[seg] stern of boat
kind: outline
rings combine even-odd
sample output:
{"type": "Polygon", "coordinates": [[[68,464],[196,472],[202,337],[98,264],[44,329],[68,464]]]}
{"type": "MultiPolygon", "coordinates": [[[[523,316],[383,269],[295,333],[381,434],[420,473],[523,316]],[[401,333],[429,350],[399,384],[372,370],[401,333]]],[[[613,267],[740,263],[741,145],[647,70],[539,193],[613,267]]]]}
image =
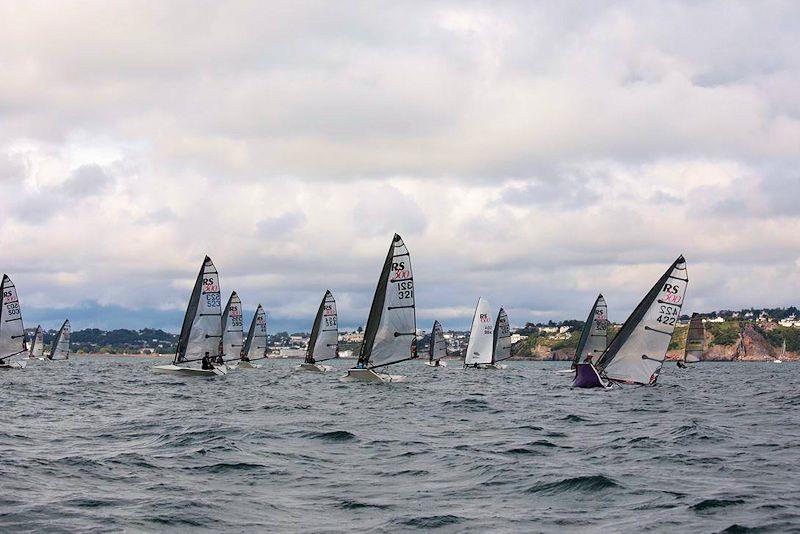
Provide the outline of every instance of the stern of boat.
{"type": "Polygon", "coordinates": [[[596,387],[607,388],[611,387],[609,383],[601,378],[599,374],[592,364],[584,363],[576,365],[575,376],[571,387],[580,388],[594,388],[596,387]]]}

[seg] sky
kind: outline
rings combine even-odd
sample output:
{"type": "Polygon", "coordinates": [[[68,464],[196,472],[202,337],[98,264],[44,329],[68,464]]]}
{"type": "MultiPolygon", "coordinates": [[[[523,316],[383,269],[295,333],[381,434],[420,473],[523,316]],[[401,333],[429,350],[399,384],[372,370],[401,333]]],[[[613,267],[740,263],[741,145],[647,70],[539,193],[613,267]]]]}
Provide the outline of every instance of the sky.
{"type": "Polygon", "coordinates": [[[402,235],[412,254],[419,328],[440,319],[446,329],[467,327],[478,295],[506,308],[512,324],[585,317],[598,291],[606,295],[611,320],[621,321],[679,253],[686,256],[690,278],[683,312],[798,305],[800,279],[800,2],[606,2],[448,1],[292,2],[140,1],[22,2],[0,0],[0,195],[0,268],[15,280],[26,324],[57,327],[68,315],[74,327],[179,329],[190,291],[206,253],[220,271],[223,299],[235,288],[248,311],[263,303],[273,330],[307,329],[326,288],[334,291],[343,328],[364,324],[380,269],[394,231],[402,235]]]}

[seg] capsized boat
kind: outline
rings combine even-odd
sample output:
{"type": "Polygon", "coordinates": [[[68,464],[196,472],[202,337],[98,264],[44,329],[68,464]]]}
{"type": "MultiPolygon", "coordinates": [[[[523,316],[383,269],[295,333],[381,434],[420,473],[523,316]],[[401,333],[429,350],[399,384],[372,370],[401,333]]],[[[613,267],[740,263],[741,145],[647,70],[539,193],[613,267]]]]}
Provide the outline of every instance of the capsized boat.
{"type": "Polygon", "coordinates": [[[224,361],[239,360],[243,346],[243,318],[240,298],[234,290],[230,296],[222,315],[222,356],[224,361]]]}
{"type": "Polygon", "coordinates": [[[22,316],[16,289],[10,278],[4,273],[0,287],[0,293],[3,297],[2,306],[0,306],[0,370],[23,369],[27,366],[27,361],[20,358],[27,354],[22,316]]]}
{"type": "Polygon", "coordinates": [[[37,327],[32,338],[29,349],[28,358],[31,359],[44,360],[44,333],[41,325],[37,325],[37,327]]]}
{"type": "Polygon", "coordinates": [[[259,304],[252,320],[244,346],[241,352],[240,360],[237,363],[237,368],[259,368],[261,365],[255,365],[251,362],[267,358],[267,328],[266,315],[263,307],[259,304]]]}
{"type": "Polygon", "coordinates": [[[701,316],[697,313],[693,313],[689,323],[683,360],[678,362],[680,367],[685,368],[686,364],[697,363],[701,361],[704,353],[705,345],[705,333],[704,324],[701,316]]]}
{"type": "Polygon", "coordinates": [[[464,364],[464,368],[483,369],[496,369],[493,363],[493,359],[495,343],[494,333],[495,323],[492,317],[489,303],[483,297],[479,297],[473,317],[468,344],[465,356],[464,364]]]}
{"type": "Polygon", "coordinates": [[[431,337],[429,347],[429,358],[425,365],[433,367],[445,367],[447,363],[441,360],[447,356],[447,346],[442,327],[438,320],[434,322],[431,332],[431,337]]]}
{"type": "Polygon", "coordinates": [[[69,319],[66,319],[56,335],[52,343],[50,352],[46,358],[50,361],[65,361],[69,359],[70,347],[71,325],[69,319]]]}
{"type": "Polygon", "coordinates": [[[336,303],[332,294],[329,289],[323,297],[314,321],[304,363],[300,364],[296,369],[317,372],[325,372],[331,370],[332,366],[321,365],[320,362],[327,361],[338,357],[338,319],[336,303]]]}
{"type": "Polygon", "coordinates": [[[228,373],[225,365],[212,364],[221,358],[222,344],[221,297],[218,273],[211,259],[207,255],[196,279],[187,308],[178,342],[176,353],[172,364],[153,366],[152,372],[174,374],[186,376],[204,376],[211,377],[228,373]],[[205,357],[208,368],[197,366],[205,357]]]}
{"type": "Polygon", "coordinates": [[[583,364],[576,366],[576,374],[572,385],[579,388],[610,387],[612,383],[647,385],[655,385],[662,367],[680,312],[688,282],[688,276],[684,257],[679,256],[651,289],[633,311],[596,363],[583,364]]]}
{"type": "Polygon", "coordinates": [[[346,376],[340,378],[344,381],[390,382],[405,380],[404,376],[379,373],[376,369],[383,368],[404,361],[417,358],[416,345],[416,322],[413,277],[409,252],[401,237],[395,234],[386,257],[375,292],[365,330],[357,367],[349,369],[346,376]]]}
{"type": "Polygon", "coordinates": [[[602,294],[599,294],[587,318],[581,333],[580,339],[574,355],[571,368],[565,372],[575,372],[578,365],[586,364],[590,364],[606,350],[607,346],[607,332],[608,328],[607,309],[607,304],[602,294]]]}

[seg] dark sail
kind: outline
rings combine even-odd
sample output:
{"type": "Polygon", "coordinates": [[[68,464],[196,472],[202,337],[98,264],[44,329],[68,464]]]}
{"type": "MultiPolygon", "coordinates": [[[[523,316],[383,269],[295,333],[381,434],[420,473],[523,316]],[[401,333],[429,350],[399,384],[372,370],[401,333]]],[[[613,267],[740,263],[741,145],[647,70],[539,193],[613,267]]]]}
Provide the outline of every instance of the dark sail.
{"type": "Polygon", "coordinates": [[[52,360],[62,360],[69,359],[69,350],[70,344],[71,326],[69,321],[67,318],[62,325],[52,343],[50,354],[48,358],[52,360]]]}
{"type": "Polygon", "coordinates": [[[438,361],[447,356],[447,346],[446,341],[444,338],[443,329],[441,325],[438,321],[435,321],[432,328],[429,351],[429,362],[438,361]]]}
{"type": "Polygon", "coordinates": [[[266,358],[267,343],[266,345],[267,335],[266,315],[261,305],[259,303],[251,323],[242,353],[242,358],[251,361],[258,360],[266,358]]]}
{"type": "Polygon", "coordinates": [[[510,327],[507,314],[501,306],[496,321],[493,336],[493,341],[492,364],[511,358],[510,327]]]}
{"type": "Polygon", "coordinates": [[[363,366],[378,367],[416,358],[416,325],[413,277],[409,252],[400,236],[395,234],[380,275],[367,322],[364,339],[359,356],[359,364],[363,366]]]}
{"type": "Polygon", "coordinates": [[[6,360],[22,353],[26,351],[25,335],[20,306],[15,286],[9,277],[4,274],[0,286],[0,294],[2,294],[2,306],[0,306],[0,362],[7,363],[6,360]]]}
{"type": "Polygon", "coordinates": [[[218,356],[222,350],[221,298],[218,273],[211,259],[206,256],[195,283],[187,308],[179,338],[174,364],[202,359],[207,352],[212,357],[218,356]]]}
{"type": "Polygon", "coordinates": [[[601,293],[597,298],[588,316],[581,335],[573,360],[571,368],[574,369],[578,363],[591,363],[589,357],[593,358],[603,353],[607,347],[607,306],[601,293]]]}
{"type": "Polygon", "coordinates": [[[684,361],[688,363],[696,363],[701,361],[703,356],[705,345],[705,331],[702,317],[697,313],[693,313],[688,327],[686,343],[685,346],[684,361]]]}
{"type": "Polygon", "coordinates": [[[321,302],[312,327],[311,336],[307,347],[305,363],[311,363],[320,362],[338,357],[338,321],[336,303],[331,292],[327,290],[321,302]]]}

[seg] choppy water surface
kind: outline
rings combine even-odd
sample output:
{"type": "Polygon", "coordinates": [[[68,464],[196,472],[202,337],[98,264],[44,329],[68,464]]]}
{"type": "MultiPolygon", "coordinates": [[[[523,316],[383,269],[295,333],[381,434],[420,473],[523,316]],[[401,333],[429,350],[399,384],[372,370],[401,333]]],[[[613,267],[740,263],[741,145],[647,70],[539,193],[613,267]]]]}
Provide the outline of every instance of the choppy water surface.
{"type": "Polygon", "coordinates": [[[800,390],[800,364],[711,363],[680,373],[670,364],[656,388],[629,387],[610,391],[569,389],[569,376],[553,373],[565,363],[511,362],[506,372],[462,371],[453,361],[447,369],[431,369],[416,361],[395,367],[410,377],[406,384],[340,384],[338,371],[324,375],[294,372],[290,361],[267,361],[261,369],[237,371],[219,379],[177,378],[149,373],[150,360],[79,356],[67,363],[32,362],[25,371],[2,373],[0,425],[0,531],[175,530],[309,532],[442,530],[446,532],[639,531],[800,530],[800,390]]]}

